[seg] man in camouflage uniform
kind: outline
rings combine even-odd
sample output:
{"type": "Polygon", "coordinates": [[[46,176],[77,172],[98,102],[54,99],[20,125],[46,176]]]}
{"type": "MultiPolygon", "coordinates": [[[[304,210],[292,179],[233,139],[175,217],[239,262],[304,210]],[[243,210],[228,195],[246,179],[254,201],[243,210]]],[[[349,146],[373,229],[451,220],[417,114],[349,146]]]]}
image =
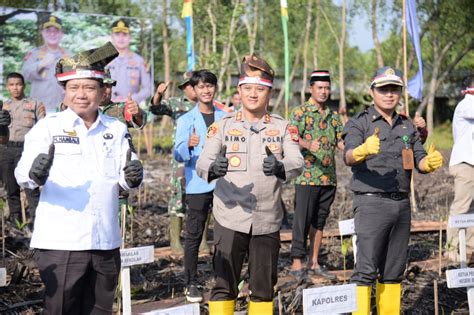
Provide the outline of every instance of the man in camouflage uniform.
{"type": "Polygon", "coordinates": [[[120,19],[112,24],[112,32],[111,36],[113,44],[119,52],[119,57],[113,60],[107,67],[110,70],[112,78],[117,81],[117,86],[114,87],[112,93],[112,100],[115,102],[124,102],[128,97],[131,92],[131,98],[139,104],[151,95],[151,77],[144,60],[141,56],[129,50],[131,38],[130,29],[127,21],[120,19]]]}
{"type": "MultiPolygon", "coordinates": [[[[10,210],[10,222],[21,221],[21,213],[20,188],[14,176],[14,170],[21,157],[23,149],[25,135],[34,125],[38,120],[44,118],[46,114],[45,109],[42,103],[31,98],[27,98],[24,93],[24,79],[22,75],[18,73],[11,73],[7,75],[7,89],[10,95],[11,99],[6,102],[0,112],[0,126],[8,126],[9,130],[9,141],[4,145],[0,145],[0,166],[2,169],[3,180],[7,193],[7,198],[10,210]]],[[[28,200],[30,216],[33,223],[34,221],[35,211],[39,201],[40,193],[39,188],[31,189],[24,188],[28,200]]]]}
{"type": "Polygon", "coordinates": [[[342,137],[343,124],[338,113],[327,108],[327,104],[330,94],[330,76],[328,71],[322,70],[314,70],[310,79],[310,87],[311,97],[305,104],[294,109],[291,116],[290,122],[298,131],[299,143],[305,163],[303,172],[295,181],[295,213],[294,217],[291,255],[293,259],[292,269],[291,273],[297,277],[301,277],[304,273],[302,266],[302,259],[306,257],[306,249],[308,232],[310,236],[310,258],[307,263],[308,272],[334,280],[335,276],[325,270],[318,262],[318,255],[322,240],[324,226],[329,213],[330,207],[334,201],[336,189],[335,151],[336,147],[343,149],[342,137]]]}
{"type": "MultiPolygon", "coordinates": [[[[185,211],[184,206],[184,164],[178,162],[173,158],[171,161],[171,172],[170,185],[171,193],[168,204],[168,210],[170,217],[170,229],[169,234],[170,240],[170,244],[172,251],[175,255],[183,255],[184,251],[180,241],[180,237],[183,219],[185,211]]],[[[176,120],[182,115],[192,109],[197,101],[196,93],[188,81],[193,74],[189,72],[184,74],[184,79],[177,87],[184,92],[181,97],[171,97],[166,100],[161,99],[167,88],[167,84],[163,83],[159,84],[151,101],[150,111],[155,115],[160,116],[167,115],[171,117],[173,121],[173,129],[172,142],[175,143],[176,124],[176,120]]],[[[207,237],[203,237],[203,241],[200,247],[207,246],[207,237]]]]}
{"type": "Polygon", "coordinates": [[[45,18],[41,25],[41,34],[45,45],[32,49],[24,58],[24,63],[21,70],[26,80],[31,82],[31,97],[36,100],[44,104],[48,113],[54,112],[63,99],[64,91],[57,83],[55,75],[55,65],[60,58],[66,57],[72,54],[60,46],[60,42],[64,35],[62,25],[62,21],[57,17],[50,15],[45,18]]]}
{"type": "Polygon", "coordinates": [[[112,90],[115,85],[116,87],[116,80],[112,79],[109,71],[106,69],[104,80],[105,94],[104,99],[100,106],[101,112],[109,116],[114,117],[118,119],[122,122],[126,124],[128,128],[142,129],[146,123],[146,112],[139,108],[137,102],[132,99],[130,93],[127,99],[123,102],[111,102],[112,90]]]}

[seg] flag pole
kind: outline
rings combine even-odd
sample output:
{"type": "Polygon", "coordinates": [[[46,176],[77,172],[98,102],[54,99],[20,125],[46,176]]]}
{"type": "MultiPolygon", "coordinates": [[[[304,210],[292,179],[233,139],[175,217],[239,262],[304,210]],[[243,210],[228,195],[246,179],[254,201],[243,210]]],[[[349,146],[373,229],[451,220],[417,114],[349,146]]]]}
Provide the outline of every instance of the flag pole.
{"type": "Polygon", "coordinates": [[[407,31],[406,22],[407,24],[406,15],[406,0],[402,0],[402,11],[403,9],[402,16],[402,29],[403,51],[403,56],[404,80],[406,87],[405,85],[404,94],[404,100],[405,105],[404,107],[405,113],[409,118],[410,114],[409,111],[409,107],[408,100],[409,102],[408,93],[408,75],[407,54],[407,31]]]}
{"type": "Polygon", "coordinates": [[[184,0],[183,2],[182,17],[185,21],[186,25],[186,43],[187,49],[186,47],[187,55],[187,71],[194,71],[195,61],[194,45],[193,30],[192,5],[192,0],[184,0]]]}
{"type": "Polygon", "coordinates": [[[281,16],[282,24],[284,39],[284,54],[285,76],[285,119],[288,119],[288,110],[290,91],[290,77],[289,52],[288,29],[288,19],[287,0],[280,0],[281,10],[281,16]]]}
{"type": "MultiPolygon", "coordinates": [[[[405,113],[408,117],[410,116],[409,112],[408,83],[408,76],[407,53],[407,43],[406,10],[406,0],[402,0],[402,29],[403,51],[403,56],[404,80],[405,84],[404,93],[404,109],[405,113]]],[[[414,175],[413,170],[411,174],[410,185],[410,189],[411,209],[413,213],[417,212],[417,207],[414,188],[414,175]]]]}

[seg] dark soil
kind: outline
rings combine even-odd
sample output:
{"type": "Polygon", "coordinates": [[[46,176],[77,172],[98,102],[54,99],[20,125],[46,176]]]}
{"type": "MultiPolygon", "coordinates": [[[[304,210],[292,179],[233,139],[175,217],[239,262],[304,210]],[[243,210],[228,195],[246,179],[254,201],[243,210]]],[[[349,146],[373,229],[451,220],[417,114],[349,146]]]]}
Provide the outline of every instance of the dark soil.
{"type": "MultiPolygon", "coordinates": [[[[422,270],[415,262],[438,257],[439,232],[412,234],[410,244],[407,277],[403,284],[402,310],[406,314],[434,314],[434,280],[438,282],[439,308],[440,314],[446,313],[468,314],[466,289],[447,289],[444,271],[440,277],[437,272],[422,270]]],[[[168,229],[167,201],[169,196],[168,181],[170,171],[168,155],[161,155],[145,162],[146,179],[139,192],[131,194],[130,201],[134,208],[133,215],[128,216],[127,247],[150,245],[160,247],[169,246],[168,229]],[[133,234],[129,227],[133,226],[133,234]]],[[[0,314],[32,314],[41,312],[41,299],[43,288],[34,260],[34,253],[28,249],[29,239],[25,237],[26,232],[6,223],[6,255],[3,265],[13,281],[6,287],[0,287],[0,314]]],[[[131,267],[132,297],[135,303],[168,299],[183,296],[183,264],[180,258],[167,257],[157,259],[153,264],[131,267]]],[[[416,188],[417,209],[411,217],[415,220],[442,220],[447,218],[448,208],[453,198],[452,181],[446,166],[437,172],[427,175],[416,174],[413,181],[416,188]]],[[[337,228],[337,221],[352,218],[352,195],[349,189],[350,169],[341,164],[340,155],[338,161],[338,188],[335,202],[327,222],[327,228],[337,228]]],[[[320,256],[320,262],[331,270],[344,270],[344,261],[341,251],[341,240],[335,237],[325,240],[320,256]]],[[[301,311],[296,298],[304,287],[315,286],[309,283],[297,284],[281,288],[281,296],[284,312],[301,311]]],[[[211,256],[200,257],[198,268],[199,275],[204,292],[208,292],[213,284],[211,256]]],[[[282,243],[279,262],[279,277],[287,276],[291,264],[290,251],[290,243],[282,243]]],[[[286,185],[282,195],[288,210],[290,223],[292,222],[294,190],[292,185],[286,185]]],[[[353,269],[352,249],[349,249],[346,262],[346,269],[353,269]]],[[[237,305],[245,308],[245,296],[237,305]]],[[[209,239],[212,239],[212,227],[209,232],[209,239]]],[[[244,266],[243,274],[245,279],[246,266],[244,266]]],[[[203,305],[203,313],[208,313],[203,305]]],[[[446,160],[450,156],[444,153],[446,160]]]]}

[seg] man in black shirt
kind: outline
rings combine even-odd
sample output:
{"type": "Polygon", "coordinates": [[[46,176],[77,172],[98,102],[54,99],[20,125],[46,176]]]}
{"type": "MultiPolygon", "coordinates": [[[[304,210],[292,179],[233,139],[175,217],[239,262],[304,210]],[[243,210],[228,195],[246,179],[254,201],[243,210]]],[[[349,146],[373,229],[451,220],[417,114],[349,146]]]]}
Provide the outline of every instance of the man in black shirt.
{"type": "Polygon", "coordinates": [[[400,314],[401,283],[406,263],[411,220],[409,196],[411,173],[415,167],[422,173],[429,173],[442,166],[443,159],[440,153],[434,149],[433,143],[426,154],[414,125],[408,118],[394,111],[398,103],[404,87],[401,71],[388,67],[383,67],[377,71],[372,80],[370,92],[374,104],[364,111],[355,115],[346,125],[343,132],[343,138],[345,142],[344,158],[347,165],[352,167],[353,176],[351,186],[354,193],[354,206],[355,230],[357,237],[357,261],[351,281],[357,284],[358,311],[352,314],[370,314],[370,297],[371,287],[376,281],[377,303],[377,314],[400,314]]]}

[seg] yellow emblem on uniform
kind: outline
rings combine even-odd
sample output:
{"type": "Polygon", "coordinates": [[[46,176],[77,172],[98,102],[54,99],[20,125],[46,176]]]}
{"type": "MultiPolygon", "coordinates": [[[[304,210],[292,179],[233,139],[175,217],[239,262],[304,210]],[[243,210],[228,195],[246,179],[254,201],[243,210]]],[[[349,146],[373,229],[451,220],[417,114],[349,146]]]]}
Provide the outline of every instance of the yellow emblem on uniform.
{"type": "Polygon", "coordinates": [[[242,131],[235,129],[231,129],[233,130],[229,130],[227,133],[230,135],[235,136],[241,136],[243,134],[242,131]]]}
{"type": "Polygon", "coordinates": [[[275,144],[269,144],[268,146],[271,151],[274,152],[278,151],[280,147],[279,145],[275,144]]]}
{"type": "Polygon", "coordinates": [[[267,123],[271,122],[271,118],[270,114],[266,113],[264,117],[264,121],[267,123]]]}
{"type": "Polygon", "coordinates": [[[231,147],[233,151],[238,151],[239,149],[239,144],[237,143],[232,144],[232,147],[231,147]]]}
{"type": "Polygon", "coordinates": [[[392,68],[388,68],[385,72],[384,74],[387,75],[394,75],[395,73],[395,72],[392,68]]]}
{"type": "Polygon", "coordinates": [[[75,129],[74,129],[71,131],[67,131],[63,129],[63,132],[67,134],[68,136],[72,136],[73,137],[77,136],[77,133],[75,129]]]}
{"type": "Polygon", "coordinates": [[[276,136],[280,134],[280,131],[278,130],[269,130],[265,132],[265,135],[270,136],[276,136]]]}
{"type": "Polygon", "coordinates": [[[242,112],[240,111],[238,112],[237,112],[236,116],[235,116],[237,121],[241,121],[242,119],[242,112]]]}
{"type": "Polygon", "coordinates": [[[215,136],[216,132],[217,134],[218,128],[216,123],[214,123],[210,125],[207,132],[207,138],[211,138],[211,137],[215,136]]]}
{"type": "Polygon", "coordinates": [[[240,166],[241,162],[241,161],[240,157],[239,157],[235,155],[231,157],[230,158],[229,160],[230,166],[235,167],[236,167],[240,166]]]}

